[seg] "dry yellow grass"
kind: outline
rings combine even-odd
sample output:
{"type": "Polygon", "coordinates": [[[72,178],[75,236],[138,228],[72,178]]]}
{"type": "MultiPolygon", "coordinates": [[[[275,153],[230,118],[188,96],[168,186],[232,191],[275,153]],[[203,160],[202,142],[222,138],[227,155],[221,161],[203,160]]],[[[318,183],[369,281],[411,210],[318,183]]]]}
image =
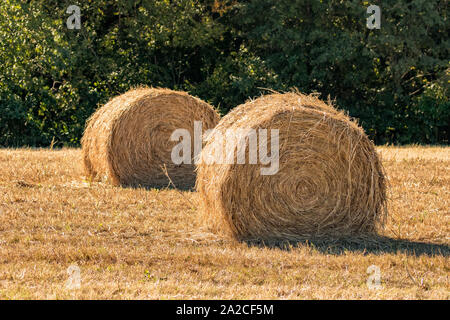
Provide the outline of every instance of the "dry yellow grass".
{"type": "Polygon", "coordinates": [[[320,299],[324,298],[377,299],[449,299],[450,244],[450,148],[424,147],[401,148],[381,147],[380,151],[390,184],[389,216],[383,237],[373,240],[280,244],[251,244],[222,239],[202,229],[196,218],[196,193],[173,190],[150,190],[115,187],[105,184],[84,182],[80,150],[0,150],[0,299],[99,298],[125,299],[228,298],[320,299]],[[76,263],[81,269],[81,289],[66,289],[67,268],[76,263]],[[379,266],[381,273],[381,290],[372,290],[366,286],[369,265],[379,266]]]}

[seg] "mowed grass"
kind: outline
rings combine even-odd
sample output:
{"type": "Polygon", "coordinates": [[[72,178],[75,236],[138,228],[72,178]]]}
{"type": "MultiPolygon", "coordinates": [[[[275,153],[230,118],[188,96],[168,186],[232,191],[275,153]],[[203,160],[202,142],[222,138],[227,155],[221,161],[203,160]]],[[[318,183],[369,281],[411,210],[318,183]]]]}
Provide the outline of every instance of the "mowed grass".
{"type": "Polygon", "coordinates": [[[386,228],[377,239],[345,239],[338,241],[309,241],[285,244],[249,244],[221,238],[206,231],[196,217],[197,193],[177,190],[150,190],[113,187],[102,183],[89,183],[84,180],[79,149],[56,150],[0,149],[0,299],[163,299],[356,299],[449,299],[450,185],[450,148],[428,147],[379,147],[390,185],[389,217],[386,228]],[[369,276],[367,269],[372,265],[379,267],[381,274],[381,289],[370,289],[366,283],[369,276]],[[79,289],[71,289],[66,286],[69,277],[67,270],[72,264],[80,267],[81,285],[79,289]]]}

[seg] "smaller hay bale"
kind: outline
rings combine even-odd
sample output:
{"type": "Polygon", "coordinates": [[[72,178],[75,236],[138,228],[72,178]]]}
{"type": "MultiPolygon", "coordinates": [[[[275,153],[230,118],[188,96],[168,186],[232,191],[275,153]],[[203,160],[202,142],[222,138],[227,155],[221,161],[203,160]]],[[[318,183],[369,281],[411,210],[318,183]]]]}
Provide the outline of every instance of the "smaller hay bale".
{"type": "MultiPolygon", "coordinates": [[[[242,240],[294,240],[321,237],[338,237],[360,234],[372,234],[384,223],[386,214],[386,188],[383,168],[373,144],[359,126],[344,113],[313,96],[304,95],[297,92],[267,95],[238,106],[224,117],[209,136],[200,157],[196,182],[200,203],[200,218],[212,231],[242,240]],[[249,139],[244,139],[246,160],[245,164],[229,163],[211,163],[211,155],[219,150],[223,151],[222,158],[231,153],[220,145],[224,142],[218,137],[223,137],[228,130],[235,131],[240,129],[260,129],[279,129],[279,169],[274,175],[262,175],[260,169],[268,165],[249,164],[249,139]]],[[[271,147],[271,137],[268,133],[267,149],[271,147]]],[[[231,154],[236,155],[237,145],[231,154]]]]}
{"type": "Polygon", "coordinates": [[[90,179],[105,179],[114,185],[133,186],[162,187],[166,186],[170,183],[168,175],[175,186],[182,188],[191,188],[195,182],[195,164],[183,164],[177,165],[172,162],[171,151],[178,142],[170,140],[172,132],[177,129],[187,129],[194,139],[194,121],[201,121],[204,130],[213,128],[219,122],[219,115],[210,105],[184,92],[155,88],[147,88],[143,87],[131,90],[114,98],[95,112],[87,122],[84,134],[81,141],[85,172],[90,179]]]}

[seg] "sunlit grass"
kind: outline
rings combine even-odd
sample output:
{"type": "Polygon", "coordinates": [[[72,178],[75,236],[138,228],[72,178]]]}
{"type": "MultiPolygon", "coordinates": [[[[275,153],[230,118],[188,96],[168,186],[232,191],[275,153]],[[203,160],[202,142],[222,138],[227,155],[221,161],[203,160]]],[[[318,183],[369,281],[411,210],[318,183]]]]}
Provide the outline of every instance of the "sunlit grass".
{"type": "Polygon", "coordinates": [[[449,299],[450,187],[450,148],[414,147],[379,147],[390,182],[389,220],[379,239],[353,243],[351,239],[337,243],[309,242],[271,246],[255,245],[222,239],[204,230],[197,219],[192,204],[196,204],[196,193],[171,190],[150,190],[112,187],[106,184],[85,182],[82,171],[80,150],[73,149],[63,150],[0,150],[0,299],[67,299],[110,298],[117,299],[232,298],[319,299],[323,298],[380,299],[424,298],[449,299]],[[381,271],[381,290],[372,290],[367,287],[367,267],[377,265],[381,271]],[[81,288],[72,290],[67,288],[67,269],[72,263],[80,267],[81,288]]]}

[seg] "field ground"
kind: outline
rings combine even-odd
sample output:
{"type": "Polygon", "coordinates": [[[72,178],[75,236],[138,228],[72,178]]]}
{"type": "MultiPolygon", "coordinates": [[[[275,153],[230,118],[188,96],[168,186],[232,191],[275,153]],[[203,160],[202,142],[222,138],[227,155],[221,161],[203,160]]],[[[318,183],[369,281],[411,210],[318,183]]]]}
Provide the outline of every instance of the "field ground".
{"type": "Polygon", "coordinates": [[[450,147],[380,147],[390,186],[389,219],[379,238],[364,241],[308,242],[279,246],[259,246],[219,238],[203,229],[196,218],[196,193],[176,190],[151,190],[111,187],[105,184],[84,182],[80,149],[56,150],[0,149],[0,299],[96,299],[101,298],[124,299],[201,299],[205,298],[250,299],[346,299],[450,299],[450,211],[450,147]],[[367,269],[372,265],[380,267],[381,289],[370,289],[366,283],[369,276],[367,269]],[[80,268],[81,288],[68,288],[68,267],[75,264],[80,268]]]}

